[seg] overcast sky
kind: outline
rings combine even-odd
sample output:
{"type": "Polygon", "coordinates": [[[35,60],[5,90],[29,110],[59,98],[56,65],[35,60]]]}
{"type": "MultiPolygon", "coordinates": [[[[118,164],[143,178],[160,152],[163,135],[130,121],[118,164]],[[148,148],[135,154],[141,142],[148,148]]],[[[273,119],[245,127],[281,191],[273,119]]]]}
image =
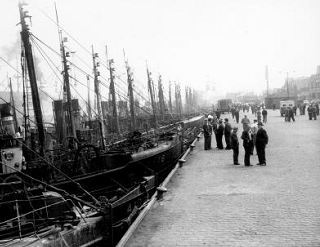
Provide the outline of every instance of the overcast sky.
{"type": "MultiPolygon", "coordinates": [[[[61,26],[86,48],[90,50],[92,44],[105,62],[105,45],[108,45],[109,57],[114,58],[117,72],[125,81],[123,57],[123,47],[135,74],[135,79],[142,89],[146,84],[146,60],[156,81],[156,75],[161,74],[166,84],[170,80],[201,89],[208,82],[215,85],[217,94],[240,91],[251,91],[260,92],[266,89],[265,66],[269,66],[270,87],[281,87],[288,71],[290,76],[308,76],[315,73],[316,67],[320,62],[320,0],[314,0],[159,0],[56,0],[61,26]]],[[[32,17],[32,31],[35,35],[58,51],[58,41],[57,28],[45,15],[55,19],[54,0],[30,0],[28,8],[32,17]]],[[[17,1],[9,0],[1,0],[0,28],[1,32],[0,47],[0,55],[16,64],[14,52],[10,51],[16,41],[21,27],[16,25],[19,21],[17,1]]],[[[91,67],[92,62],[90,55],[74,42],[70,42],[67,46],[91,67]]],[[[0,82],[4,79],[7,73],[13,72],[0,60],[0,82]]],[[[51,73],[45,71],[46,83],[56,80],[51,73]]],[[[85,81],[84,77],[74,74],[80,79],[85,81]]],[[[60,66],[58,57],[56,63],[60,66]]]]}

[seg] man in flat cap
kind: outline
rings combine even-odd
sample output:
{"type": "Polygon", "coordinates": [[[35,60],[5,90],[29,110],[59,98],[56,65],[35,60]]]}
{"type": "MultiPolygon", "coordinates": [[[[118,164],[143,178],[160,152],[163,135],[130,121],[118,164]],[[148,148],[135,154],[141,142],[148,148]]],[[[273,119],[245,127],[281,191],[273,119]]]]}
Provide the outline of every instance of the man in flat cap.
{"type": "Polygon", "coordinates": [[[263,129],[263,123],[259,122],[258,125],[258,130],[256,136],[256,149],[258,157],[259,162],[257,165],[265,166],[266,164],[265,152],[265,148],[268,143],[268,137],[267,133],[265,129],[263,129]]]}

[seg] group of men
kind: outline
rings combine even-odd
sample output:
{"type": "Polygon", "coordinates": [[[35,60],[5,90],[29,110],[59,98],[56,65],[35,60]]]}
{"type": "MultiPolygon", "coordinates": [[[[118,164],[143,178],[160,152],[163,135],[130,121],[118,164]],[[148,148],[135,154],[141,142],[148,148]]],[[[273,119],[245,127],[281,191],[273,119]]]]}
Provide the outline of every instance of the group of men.
{"type": "Polygon", "coordinates": [[[258,121],[259,122],[263,121],[263,123],[266,123],[267,121],[267,115],[268,113],[264,106],[262,107],[258,105],[246,105],[242,106],[232,105],[230,109],[231,114],[233,119],[235,118],[237,123],[239,123],[239,116],[240,108],[242,107],[244,113],[245,111],[249,112],[249,108],[251,108],[252,114],[253,114],[257,117],[258,121]]]}
{"type": "MultiPolygon", "coordinates": [[[[316,120],[318,115],[319,115],[319,104],[313,104],[313,103],[307,107],[307,109],[309,120],[313,120],[312,119],[316,120]]],[[[286,108],[284,113],[286,122],[291,122],[291,119],[294,123],[295,121],[295,117],[297,113],[296,114],[297,107],[293,106],[294,107],[288,107],[286,108]]],[[[305,115],[306,104],[302,106],[299,106],[300,114],[301,115],[305,115]]]]}
{"type": "MultiPolygon", "coordinates": [[[[239,151],[239,142],[237,134],[238,128],[236,127],[232,128],[227,118],[225,118],[223,124],[223,120],[209,115],[205,120],[203,127],[204,139],[204,150],[211,150],[211,143],[212,135],[214,132],[218,149],[224,149],[222,140],[224,134],[226,146],[225,150],[232,149],[233,151],[233,165],[241,165],[238,161],[239,151]]],[[[250,125],[250,121],[246,115],[245,115],[241,122],[243,126],[243,131],[241,137],[243,141],[243,146],[245,151],[244,164],[246,166],[252,166],[250,162],[250,156],[252,155],[255,147],[257,153],[259,162],[257,165],[266,166],[265,149],[268,142],[268,136],[266,130],[263,128],[264,124],[260,121],[254,120],[254,124],[250,125]]],[[[266,124],[266,117],[264,120],[266,124]]]]}
{"type": "Polygon", "coordinates": [[[295,118],[294,117],[296,114],[296,107],[287,107],[285,110],[285,121],[287,122],[291,122],[291,119],[294,123],[295,122],[295,118]]]}
{"type": "Polygon", "coordinates": [[[231,149],[230,141],[231,133],[232,128],[227,118],[225,118],[225,122],[223,124],[223,120],[213,116],[209,115],[205,120],[205,124],[203,126],[203,131],[205,139],[204,147],[205,151],[211,149],[211,141],[212,135],[214,132],[217,146],[218,149],[224,149],[223,142],[223,136],[225,136],[226,150],[231,149]]]}
{"type": "Polygon", "coordinates": [[[317,115],[319,115],[319,104],[312,104],[308,107],[307,111],[308,111],[309,120],[315,119],[313,120],[316,120],[317,119],[317,115]]]}

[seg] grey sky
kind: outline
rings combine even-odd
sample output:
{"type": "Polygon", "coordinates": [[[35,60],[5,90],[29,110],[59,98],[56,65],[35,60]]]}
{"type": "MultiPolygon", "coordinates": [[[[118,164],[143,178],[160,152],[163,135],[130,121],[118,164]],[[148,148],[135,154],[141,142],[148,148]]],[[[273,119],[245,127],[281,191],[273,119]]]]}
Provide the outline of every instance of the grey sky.
{"type": "MultiPolygon", "coordinates": [[[[265,89],[265,64],[269,66],[270,87],[280,87],[284,82],[287,70],[291,76],[309,75],[315,73],[316,65],[320,64],[320,0],[229,0],[225,1],[205,0],[102,0],[81,1],[77,0],[57,0],[60,24],[90,51],[92,43],[103,61],[105,61],[105,44],[109,47],[109,56],[114,58],[117,72],[124,79],[123,47],[134,71],[136,80],[141,84],[141,90],[146,84],[146,73],[145,65],[147,60],[154,76],[162,74],[164,81],[172,80],[201,89],[206,82],[215,83],[218,95],[229,91],[251,91],[260,92],[265,89]]],[[[52,0],[29,0],[29,8],[33,23],[32,32],[58,51],[57,29],[41,11],[54,18],[54,5],[52,0]]],[[[16,40],[20,27],[16,25],[19,21],[17,1],[1,0],[2,12],[0,19],[1,36],[0,43],[0,55],[6,58],[8,49],[16,40]]],[[[91,56],[71,42],[67,45],[91,66],[91,56]]],[[[1,81],[8,71],[1,62],[0,73],[1,81]]],[[[48,80],[52,80],[52,74],[48,80]]],[[[57,57],[57,64],[60,65],[57,57]]]]}

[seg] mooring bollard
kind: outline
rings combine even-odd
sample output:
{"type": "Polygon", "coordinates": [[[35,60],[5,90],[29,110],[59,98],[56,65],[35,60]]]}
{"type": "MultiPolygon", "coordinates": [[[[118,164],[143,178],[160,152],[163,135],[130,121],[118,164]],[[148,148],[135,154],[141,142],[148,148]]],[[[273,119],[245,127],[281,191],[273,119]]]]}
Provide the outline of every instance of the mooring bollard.
{"type": "Polygon", "coordinates": [[[200,135],[201,134],[197,135],[197,141],[200,141],[200,135]]]}
{"type": "Polygon", "coordinates": [[[167,190],[165,187],[161,186],[160,186],[156,188],[157,192],[157,200],[160,200],[163,196],[164,193],[168,191],[167,190]]]}
{"type": "Polygon", "coordinates": [[[179,162],[179,166],[180,168],[183,167],[183,163],[184,163],[187,161],[183,159],[179,159],[178,162],[179,162]]]}
{"type": "Polygon", "coordinates": [[[196,145],[192,143],[190,146],[190,151],[194,151],[193,150],[195,146],[196,145]]]}

